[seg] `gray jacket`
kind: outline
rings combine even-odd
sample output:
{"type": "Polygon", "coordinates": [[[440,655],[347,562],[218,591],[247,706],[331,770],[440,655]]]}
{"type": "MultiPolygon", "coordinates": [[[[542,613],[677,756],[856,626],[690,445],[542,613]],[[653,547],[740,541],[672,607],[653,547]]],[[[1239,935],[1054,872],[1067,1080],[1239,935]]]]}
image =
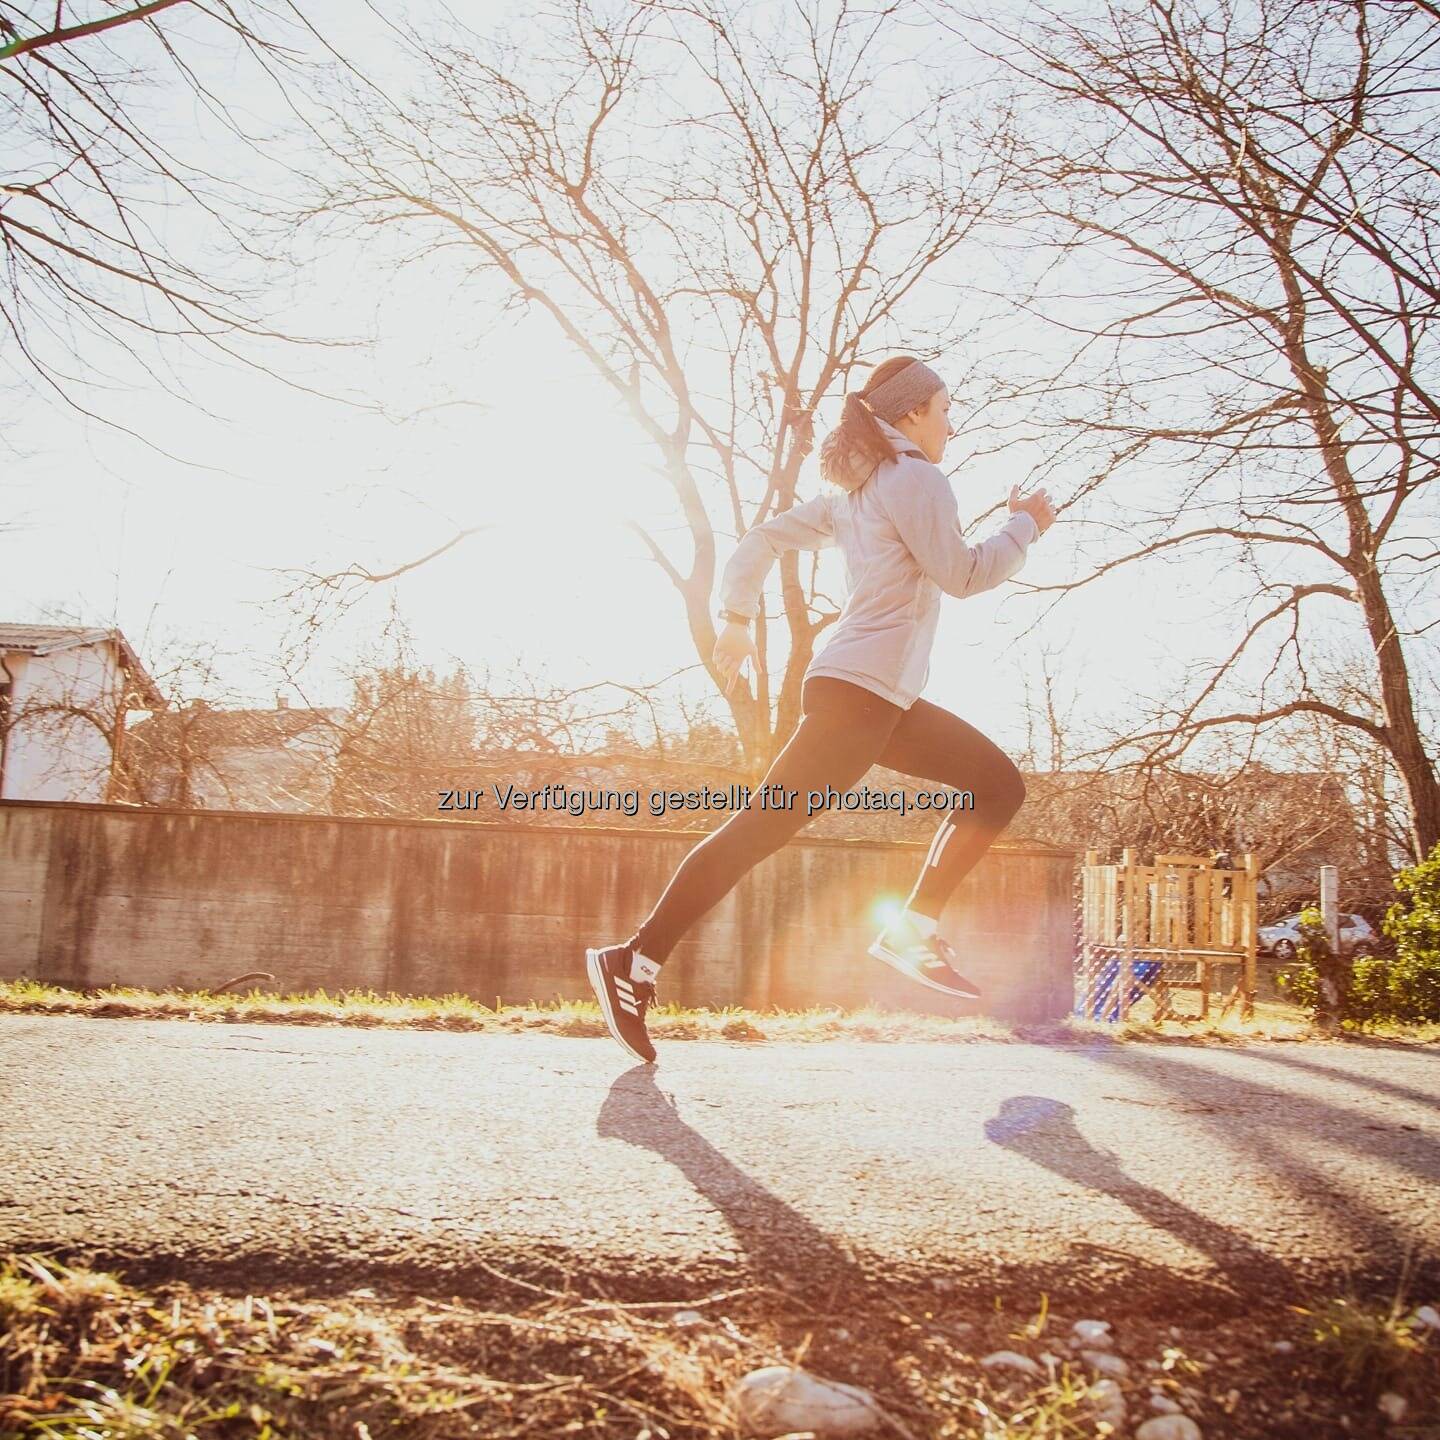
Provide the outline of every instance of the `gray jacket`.
{"type": "Polygon", "coordinates": [[[1028,514],[1016,514],[993,536],[973,546],[963,539],[956,500],[947,478],[901,431],[879,420],[896,453],[851,490],[828,487],[824,493],[754,527],[743,536],[724,569],[719,589],[723,608],[754,618],[767,574],[777,557],[792,549],[817,550],[837,545],[844,559],[849,595],[840,617],[806,669],[806,676],[832,676],[863,686],[902,708],[909,708],[927,681],[942,592],[961,598],[993,588],[1018,572],[1039,529],[1028,514]]]}

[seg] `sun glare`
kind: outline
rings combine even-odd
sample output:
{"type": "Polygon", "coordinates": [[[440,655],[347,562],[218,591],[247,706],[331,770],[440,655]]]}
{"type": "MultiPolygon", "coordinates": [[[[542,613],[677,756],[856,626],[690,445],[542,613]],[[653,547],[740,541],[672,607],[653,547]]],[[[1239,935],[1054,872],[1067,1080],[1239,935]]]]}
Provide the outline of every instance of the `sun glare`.
{"type": "Polygon", "coordinates": [[[897,920],[904,911],[904,901],[891,896],[880,898],[873,906],[871,912],[871,918],[877,924],[883,927],[887,927],[897,920]]]}

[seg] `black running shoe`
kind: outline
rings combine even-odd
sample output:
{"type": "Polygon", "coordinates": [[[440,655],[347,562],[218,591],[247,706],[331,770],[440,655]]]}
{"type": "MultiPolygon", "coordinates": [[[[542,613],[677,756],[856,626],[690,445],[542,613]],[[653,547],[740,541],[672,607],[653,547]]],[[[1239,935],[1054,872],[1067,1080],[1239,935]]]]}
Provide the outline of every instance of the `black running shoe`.
{"type": "Polygon", "coordinates": [[[982,998],[979,989],[954,968],[956,951],[938,932],[927,938],[902,916],[880,934],[868,949],[868,953],[921,984],[946,994],[972,1000],[982,998]]]}
{"type": "Polygon", "coordinates": [[[659,964],[642,955],[637,959],[628,945],[617,945],[599,949],[586,949],[587,970],[608,1028],[615,1039],[631,1053],[646,1063],[654,1063],[657,1055],[645,1028],[645,1015],[655,995],[654,981],[660,970],[659,964]],[[634,978],[638,972],[646,978],[634,978]]]}

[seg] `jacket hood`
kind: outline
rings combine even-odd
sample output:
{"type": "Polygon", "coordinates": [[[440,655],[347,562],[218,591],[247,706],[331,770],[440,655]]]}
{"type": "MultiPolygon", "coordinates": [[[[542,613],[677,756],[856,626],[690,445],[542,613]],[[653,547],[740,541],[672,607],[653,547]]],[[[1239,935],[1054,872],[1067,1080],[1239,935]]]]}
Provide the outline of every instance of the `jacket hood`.
{"type": "MultiPolygon", "coordinates": [[[[865,484],[878,467],[870,457],[858,452],[843,442],[841,428],[837,427],[826,434],[819,447],[821,478],[848,492],[856,491],[865,484]]],[[[924,453],[917,444],[887,421],[876,417],[876,423],[889,442],[894,455],[912,454],[924,459],[924,453]]]]}

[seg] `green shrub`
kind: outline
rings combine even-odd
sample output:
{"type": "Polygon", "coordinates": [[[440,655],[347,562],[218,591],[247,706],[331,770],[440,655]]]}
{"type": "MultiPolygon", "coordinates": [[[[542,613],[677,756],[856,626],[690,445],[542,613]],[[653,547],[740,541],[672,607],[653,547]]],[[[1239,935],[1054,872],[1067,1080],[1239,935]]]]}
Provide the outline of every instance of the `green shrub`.
{"type": "Polygon", "coordinates": [[[1297,962],[1276,976],[1281,989],[1318,1020],[1333,1018],[1359,1026],[1382,1022],[1422,1023],[1440,1021],[1440,847],[1439,843],[1424,861],[1397,874],[1393,883],[1403,898],[1389,908],[1382,928],[1394,945],[1394,955],[1361,957],[1349,966],[1333,955],[1323,931],[1319,911],[1312,907],[1301,912],[1297,962]],[[1331,979],[1329,1005],[1322,980],[1331,979]]]}
{"type": "Polygon", "coordinates": [[[1391,973],[1393,962],[1389,957],[1364,956],[1354,962],[1347,1006],[1347,1017],[1361,1023],[1387,1018],[1389,1014],[1391,973]]]}
{"type": "Polygon", "coordinates": [[[1402,896],[1387,912],[1383,928],[1396,950],[1383,979],[1385,1018],[1415,1022],[1440,1020],[1440,843],[1436,844],[1426,859],[1396,875],[1395,886],[1402,896]]]}
{"type": "Polygon", "coordinates": [[[1319,1015],[1320,1000],[1319,974],[1316,963],[1319,948],[1323,947],[1328,955],[1328,942],[1325,938],[1318,908],[1312,905],[1301,908],[1298,924],[1300,936],[1295,962],[1276,974],[1276,981],[1280,989],[1315,1018],[1319,1015]]]}

